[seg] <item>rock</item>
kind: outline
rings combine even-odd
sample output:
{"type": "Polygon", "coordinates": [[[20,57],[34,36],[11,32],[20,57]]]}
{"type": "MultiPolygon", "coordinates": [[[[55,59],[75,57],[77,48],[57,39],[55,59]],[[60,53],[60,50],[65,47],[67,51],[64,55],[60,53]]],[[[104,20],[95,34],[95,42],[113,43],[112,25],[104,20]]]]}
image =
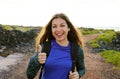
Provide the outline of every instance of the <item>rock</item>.
{"type": "Polygon", "coordinates": [[[10,55],[9,54],[6,58],[4,57],[0,57],[0,72],[4,70],[9,71],[9,67],[16,64],[21,61],[21,60],[23,56],[23,54],[19,53],[15,53],[10,55]]]}
{"type": "Polygon", "coordinates": [[[36,36],[38,32],[38,29],[34,29],[24,32],[23,32],[19,30],[14,30],[16,29],[12,30],[7,30],[2,28],[2,26],[0,26],[0,47],[2,45],[6,46],[10,48],[11,47],[15,47],[19,44],[24,43],[30,43],[32,39],[32,42],[36,36]]]}

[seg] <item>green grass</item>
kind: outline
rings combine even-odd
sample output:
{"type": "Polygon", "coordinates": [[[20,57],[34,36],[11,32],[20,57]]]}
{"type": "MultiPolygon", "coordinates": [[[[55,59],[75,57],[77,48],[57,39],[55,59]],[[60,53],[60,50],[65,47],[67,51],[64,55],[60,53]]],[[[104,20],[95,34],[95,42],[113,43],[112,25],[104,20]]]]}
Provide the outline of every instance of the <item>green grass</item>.
{"type": "Polygon", "coordinates": [[[85,35],[92,34],[96,34],[100,33],[100,30],[95,29],[91,28],[78,28],[81,29],[82,34],[85,35]]]}
{"type": "Polygon", "coordinates": [[[4,25],[3,24],[3,29],[10,30],[21,30],[19,31],[25,32],[31,29],[30,27],[17,26],[4,25]]]}
{"type": "Polygon", "coordinates": [[[19,30],[23,32],[26,32],[32,29],[38,29],[42,27],[38,26],[34,27],[30,26],[24,26],[12,25],[2,25],[2,28],[8,30],[19,30]]]}
{"type": "Polygon", "coordinates": [[[117,67],[114,67],[114,69],[118,69],[119,71],[120,67],[120,52],[119,52],[112,50],[106,50],[101,52],[100,51],[100,55],[105,59],[105,61],[113,64],[117,67]]]}

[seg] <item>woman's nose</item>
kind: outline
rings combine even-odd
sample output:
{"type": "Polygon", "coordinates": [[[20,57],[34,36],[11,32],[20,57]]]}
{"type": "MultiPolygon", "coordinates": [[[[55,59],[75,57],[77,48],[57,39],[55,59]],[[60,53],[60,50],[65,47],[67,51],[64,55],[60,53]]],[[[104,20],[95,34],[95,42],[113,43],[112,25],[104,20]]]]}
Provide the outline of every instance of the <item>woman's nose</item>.
{"type": "Polygon", "coordinates": [[[59,27],[57,27],[56,30],[59,31],[62,29],[59,27]]]}

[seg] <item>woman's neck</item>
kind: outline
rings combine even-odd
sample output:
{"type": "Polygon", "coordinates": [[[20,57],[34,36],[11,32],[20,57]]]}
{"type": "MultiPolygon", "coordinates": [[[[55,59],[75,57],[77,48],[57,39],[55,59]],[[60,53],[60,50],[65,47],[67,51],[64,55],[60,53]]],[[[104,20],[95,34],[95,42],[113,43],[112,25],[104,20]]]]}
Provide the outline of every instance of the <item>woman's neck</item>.
{"type": "Polygon", "coordinates": [[[60,41],[56,40],[57,43],[62,46],[68,46],[69,42],[68,40],[60,41]]]}

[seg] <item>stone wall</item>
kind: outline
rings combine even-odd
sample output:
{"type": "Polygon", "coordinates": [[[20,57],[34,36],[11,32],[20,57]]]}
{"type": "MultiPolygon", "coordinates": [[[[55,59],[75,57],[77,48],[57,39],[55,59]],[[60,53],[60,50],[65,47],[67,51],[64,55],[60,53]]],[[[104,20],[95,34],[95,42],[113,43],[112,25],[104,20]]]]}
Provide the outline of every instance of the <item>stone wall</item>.
{"type": "Polygon", "coordinates": [[[117,38],[112,40],[112,43],[108,44],[110,43],[105,44],[103,41],[98,41],[98,44],[101,46],[99,48],[95,48],[91,50],[94,52],[99,52],[103,50],[113,50],[120,51],[120,33],[118,32],[116,32],[117,38]]]}
{"type": "Polygon", "coordinates": [[[33,48],[32,48],[35,43],[35,38],[40,29],[34,29],[24,32],[23,32],[19,30],[7,30],[2,28],[2,26],[0,26],[0,49],[6,48],[5,49],[5,50],[9,50],[9,52],[10,52],[12,48],[12,52],[17,52],[15,51],[24,52],[33,52],[33,48]]]}
{"type": "Polygon", "coordinates": [[[38,30],[34,29],[26,32],[23,32],[19,30],[9,30],[3,29],[1,26],[0,29],[0,44],[2,45],[9,46],[13,46],[13,47],[19,44],[29,42],[30,42],[32,39],[33,41],[36,36],[36,34],[38,30]]]}
{"type": "Polygon", "coordinates": [[[117,39],[113,39],[112,43],[113,47],[113,49],[118,50],[116,51],[120,51],[120,33],[117,32],[116,35],[117,35],[117,39]]]}

